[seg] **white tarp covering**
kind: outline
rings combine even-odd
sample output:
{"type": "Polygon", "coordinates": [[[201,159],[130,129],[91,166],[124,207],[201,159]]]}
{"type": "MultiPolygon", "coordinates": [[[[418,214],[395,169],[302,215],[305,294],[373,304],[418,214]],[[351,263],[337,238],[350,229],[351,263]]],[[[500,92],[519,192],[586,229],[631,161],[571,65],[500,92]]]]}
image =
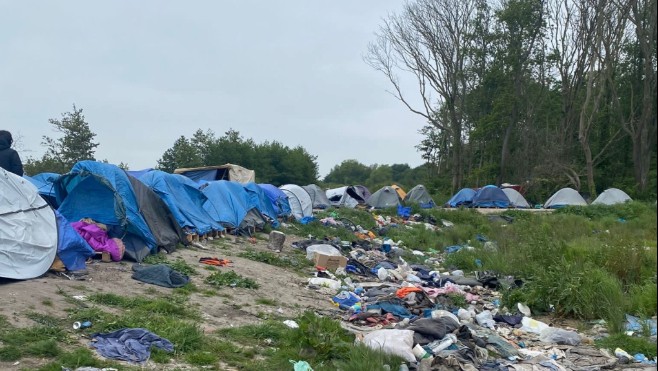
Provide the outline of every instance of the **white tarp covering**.
{"type": "Polygon", "coordinates": [[[547,209],[552,208],[558,208],[566,206],[585,206],[588,204],[581,195],[575,190],[571,188],[564,188],[558,191],[545,202],[543,207],[547,209]]]}
{"type": "Polygon", "coordinates": [[[287,195],[291,210],[293,216],[298,220],[302,219],[303,217],[312,216],[313,214],[313,203],[311,198],[309,194],[300,186],[291,184],[287,184],[280,187],[279,188],[287,195]]]}
{"type": "Polygon", "coordinates": [[[503,188],[502,190],[508,198],[510,202],[511,206],[518,208],[530,208],[530,206],[526,199],[519,192],[512,188],[503,188]]]}
{"type": "Polygon", "coordinates": [[[609,188],[599,195],[591,204],[599,204],[610,205],[632,201],[631,197],[623,191],[619,189],[615,188],[609,188]]]}
{"type": "Polygon", "coordinates": [[[56,255],[58,234],[55,214],[51,208],[39,195],[35,186],[25,179],[0,168],[0,277],[15,279],[26,279],[38,277],[46,272],[52,264],[56,255]]]}

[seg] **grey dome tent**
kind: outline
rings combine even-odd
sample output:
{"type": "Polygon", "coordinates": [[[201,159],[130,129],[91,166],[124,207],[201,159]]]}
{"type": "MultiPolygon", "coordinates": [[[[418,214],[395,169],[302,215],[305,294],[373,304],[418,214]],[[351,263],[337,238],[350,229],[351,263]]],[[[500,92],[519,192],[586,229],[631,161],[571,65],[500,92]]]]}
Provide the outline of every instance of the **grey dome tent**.
{"type": "Polygon", "coordinates": [[[14,279],[26,279],[38,277],[46,272],[52,264],[57,254],[58,242],[58,232],[56,215],[54,211],[39,194],[35,186],[26,179],[0,168],[0,277],[14,279]]]}
{"type": "Polygon", "coordinates": [[[510,202],[510,206],[517,208],[530,208],[530,205],[524,197],[516,190],[512,188],[503,188],[502,190],[508,198],[510,202]]]}
{"type": "Polygon", "coordinates": [[[575,190],[571,188],[563,188],[558,191],[553,195],[545,202],[543,207],[546,209],[552,209],[559,208],[567,206],[587,206],[587,203],[583,197],[575,190]]]}
{"type": "Polygon", "coordinates": [[[621,190],[616,188],[609,188],[599,195],[591,204],[596,204],[611,205],[633,201],[628,194],[621,190]]]}
{"type": "Polygon", "coordinates": [[[369,197],[366,203],[370,206],[376,209],[381,209],[400,206],[400,199],[398,194],[396,190],[391,186],[384,186],[369,197]]]}
{"type": "Polygon", "coordinates": [[[419,204],[421,208],[432,208],[436,205],[428,192],[424,186],[419,184],[412,188],[406,195],[404,199],[404,203],[407,204],[414,203],[419,204]]]}
{"type": "Polygon", "coordinates": [[[326,195],[326,192],[321,189],[318,185],[314,184],[310,184],[306,186],[301,187],[308,193],[312,200],[312,204],[314,209],[325,209],[332,205],[326,195]]]}

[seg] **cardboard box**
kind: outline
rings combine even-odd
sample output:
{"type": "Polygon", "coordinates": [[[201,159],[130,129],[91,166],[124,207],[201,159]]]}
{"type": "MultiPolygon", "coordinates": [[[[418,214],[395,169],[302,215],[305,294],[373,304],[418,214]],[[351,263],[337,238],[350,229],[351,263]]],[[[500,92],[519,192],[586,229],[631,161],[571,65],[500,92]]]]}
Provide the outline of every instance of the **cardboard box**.
{"type": "Polygon", "coordinates": [[[314,262],[315,266],[323,267],[330,271],[335,271],[339,267],[345,268],[347,264],[348,260],[345,256],[336,256],[321,254],[316,252],[314,258],[314,262]]]}

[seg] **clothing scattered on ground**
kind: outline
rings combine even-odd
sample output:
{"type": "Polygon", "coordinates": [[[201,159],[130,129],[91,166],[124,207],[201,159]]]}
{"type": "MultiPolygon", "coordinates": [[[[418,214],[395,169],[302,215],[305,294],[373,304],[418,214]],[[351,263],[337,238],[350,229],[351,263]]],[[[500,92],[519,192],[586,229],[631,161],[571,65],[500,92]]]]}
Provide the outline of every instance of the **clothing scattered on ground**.
{"type": "Polygon", "coordinates": [[[134,272],[132,278],[136,280],[164,287],[173,288],[177,288],[186,285],[189,281],[189,277],[179,272],[164,264],[150,265],[141,265],[135,264],[132,268],[134,272]]]}
{"type": "Polygon", "coordinates": [[[149,360],[151,347],[155,347],[163,350],[167,352],[173,352],[174,348],[173,344],[168,340],[160,337],[143,328],[128,328],[105,334],[99,333],[92,335],[92,342],[91,346],[97,350],[100,355],[107,358],[137,363],[141,363],[149,360]]]}

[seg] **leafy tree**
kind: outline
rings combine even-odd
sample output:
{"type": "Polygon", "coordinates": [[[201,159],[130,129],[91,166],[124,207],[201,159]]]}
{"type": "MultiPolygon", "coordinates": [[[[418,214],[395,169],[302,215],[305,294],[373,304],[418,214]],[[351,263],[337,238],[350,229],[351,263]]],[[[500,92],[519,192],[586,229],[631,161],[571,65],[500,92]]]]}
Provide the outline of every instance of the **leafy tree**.
{"type": "Polygon", "coordinates": [[[371,168],[353,159],[349,159],[344,161],[339,165],[334,166],[324,179],[324,182],[334,184],[343,185],[362,184],[370,177],[371,168]]]}
{"type": "Polygon", "coordinates": [[[176,168],[195,167],[202,166],[203,162],[198,150],[185,136],[180,136],[174,143],[173,147],[166,150],[163,155],[158,161],[157,167],[161,170],[168,172],[173,172],[176,168]]]}
{"type": "Polygon", "coordinates": [[[58,138],[54,138],[44,135],[42,144],[46,147],[46,152],[41,159],[27,159],[25,169],[30,174],[36,174],[42,172],[47,172],[64,173],[68,172],[75,163],[82,160],[95,160],[94,156],[95,148],[100,144],[93,141],[96,135],[91,130],[89,124],[85,120],[82,109],[73,105],[73,111],[69,112],[63,113],[60,120],[53,119],[49,119],[49,123],[53,126],[55,131],[62,135],[58,138]]]}

